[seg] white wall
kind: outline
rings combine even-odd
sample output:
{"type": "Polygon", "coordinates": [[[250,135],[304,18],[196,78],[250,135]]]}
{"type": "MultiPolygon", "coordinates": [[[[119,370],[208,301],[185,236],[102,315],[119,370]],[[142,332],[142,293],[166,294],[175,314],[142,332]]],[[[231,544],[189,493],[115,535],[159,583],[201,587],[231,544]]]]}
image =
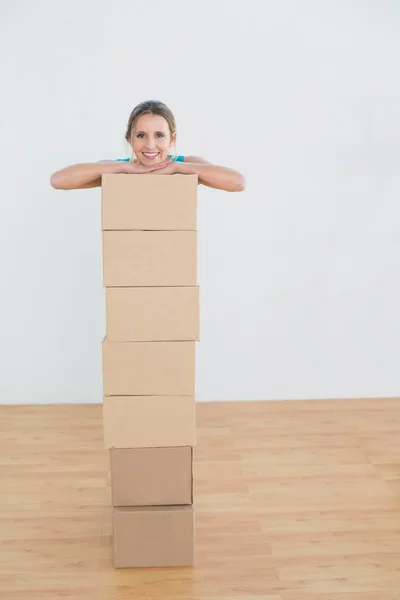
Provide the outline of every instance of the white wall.
{"type": "Polygon", "coordinates": [[[124,132],[128,115],[135,104],[147,98],[163,99],[175,111],[179,126],[179,153],[201,155],[210,160],[240,169],[247,176],[247,191],[236,195],[201,188],[199,202],[199,280],[202,303],[201,342],[197,348],[197,400],[265,399],[400,396],[399,365],[400,335],[400,78],[400,5],[392,1],[321,0],[164,2],[86,0],[63,2],[17,0],[0,6],[0,45],[2,90],[0,96],[1,221],[0,226],[1,288],[1,403],[101,402],[101,342],[105,329],[101,265],[100,190],[62,192],[51,189],[48,178],[53,171],[71,163],[125,156],[124,132]]]}

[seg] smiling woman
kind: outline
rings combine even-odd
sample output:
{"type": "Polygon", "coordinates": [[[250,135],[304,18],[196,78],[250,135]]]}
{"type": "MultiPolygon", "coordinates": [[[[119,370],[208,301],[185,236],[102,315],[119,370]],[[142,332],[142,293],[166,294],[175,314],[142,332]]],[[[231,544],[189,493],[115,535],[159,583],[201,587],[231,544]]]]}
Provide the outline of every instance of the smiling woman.
{"type": "Polygon", "coordinates": [[[141,103],[134,108],[129,118],[125,136],[126,141],[130,144],[132,151],[131,157],[113,160],[105,160],[95,163],[84,163],[68,166],[52,174],[50,180],[51,185],[56,189],[67,190],[92,188],[101,186],[101,176],[105,173],[148,174],[197,174],[199,183],[213,188],[232,192],[237,191],[243,191],[245,187],[245,178],[238,172],[229,168],[213,164],[202,158],[194,156],[184,156],[176,154],[176,124],[174,116],[170,109],[162,102],[155,100],[149,100],[141,103]]]}

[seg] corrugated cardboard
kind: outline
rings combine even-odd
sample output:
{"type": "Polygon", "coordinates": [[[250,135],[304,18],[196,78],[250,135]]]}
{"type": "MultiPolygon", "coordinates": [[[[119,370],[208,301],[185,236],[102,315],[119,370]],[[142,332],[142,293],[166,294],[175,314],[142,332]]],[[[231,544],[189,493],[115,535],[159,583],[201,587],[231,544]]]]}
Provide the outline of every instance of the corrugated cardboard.
{"type": "Polygon", "coordinates": [[[108,342],[106,338],[102,343],[103,383],[103,395],[187,395],[191,396],[195,394],[195,342],[182,341],[168,342],[108,342]]]}
{"type": "Polygon", "coordinates": [[[113,508],[113,559],[115,568],[192,566],[194,563],[194,513],[193,506],[165,506],[163,507],[143,507],[135,508],[121,507],[113,508]]]}
{"type": "Polygon", "coordinates": [[[107,338],[109,342],[128,341],[194,341],[199,339],[199,286],[192,287],[136,287],[106,288],[106,322],[107,338]]]}
{"type": "Polygon", "coordinates": [[[161,448],[111,449],[110,454],[112,502],[113,506],[146,506],[169,505],[181,505],[192,504],[192,447],[167,447],[161,448]]]}
{"type": "Polygon", "coordinates": [[[197,286],[197,231],[103,231],[103,287],[158,286],[197,286]]]}
{"type": "Polygon", "coordinates": [[[109,396],[103,398],[103,419],[104,441],[106,448],[137,448],[191,446],[196,446],[195,396],[109,396]]]}
{"type": "Polygon", "coordinates": [[[160,174],[103,174],[102,179],[102,230],[196,230],[196,219],[198,179],[198,175],[164,175],[160,174]]]}

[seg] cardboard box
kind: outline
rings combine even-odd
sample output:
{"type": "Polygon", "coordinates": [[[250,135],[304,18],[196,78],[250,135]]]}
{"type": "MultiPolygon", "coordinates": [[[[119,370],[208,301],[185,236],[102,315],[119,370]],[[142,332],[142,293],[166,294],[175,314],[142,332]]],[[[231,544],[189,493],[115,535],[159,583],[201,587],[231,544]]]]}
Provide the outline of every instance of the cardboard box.
{"type": "Polygon", "coordinates": [[[106,322],[107,338],[108,342],[141,341],[194,341],[199,340],[199,289],[197,285],[193,287],[136,287],[106,288],[106,322]]]}
{"type": "Polygon", "coordinates": [[[173,176],[160,174],[154,175],[150,174],[103,174],[102,179],[102,230],[196,230],[198,175],[178,175],[173,176]]]}
{"type": "Polygon", "coordinates": [[[154,448],[139,448],[111,449],[110,453],[112,506],[146,506],[169,505],[183,505],[192,504],[193,500],[192,491],[192,447],[158,447],[154,448]]]}
{"type": "Polygon", "coordinates": [[[106,448],[138,448],[192,446],[196,446],[196,431],[195,400],[194,396],[109,396],[103,398],[103,420],[104,442],[106,448]]]}
{"type": "Polygon", "coordinates": [[[113,558],[115,568],[192,566],[194,562],[194,513],[193,506],[165,506],[163,507],[119,507],[113,508],[113,558]]]}
{"type": "Polygon", "coordinates": [[[102,346],[103,380],[103,395],[159,395],[163,396],[174,395],[186,395],[193,396],[195,392],[195,342],[182,341],[168,342],[108,342],[105,337],[102,346]]]}
{"type": "Polygon", "coordinates": [[[197,286],[197,231],[103,231],[103,287],[164,286],[197,286]]]}

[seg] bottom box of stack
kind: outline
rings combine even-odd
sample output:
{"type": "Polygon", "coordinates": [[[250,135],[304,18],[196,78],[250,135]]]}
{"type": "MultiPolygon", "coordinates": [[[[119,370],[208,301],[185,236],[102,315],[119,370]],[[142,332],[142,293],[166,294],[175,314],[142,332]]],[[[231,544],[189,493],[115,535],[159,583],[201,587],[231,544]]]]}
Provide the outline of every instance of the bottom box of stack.
{"type": "Polygon", "coordinates": [[[113,559],[115,568],[152,567],[167,567],[194,566],[194,510],[192,505],[175,506],[113,507],[113,559]]]}

